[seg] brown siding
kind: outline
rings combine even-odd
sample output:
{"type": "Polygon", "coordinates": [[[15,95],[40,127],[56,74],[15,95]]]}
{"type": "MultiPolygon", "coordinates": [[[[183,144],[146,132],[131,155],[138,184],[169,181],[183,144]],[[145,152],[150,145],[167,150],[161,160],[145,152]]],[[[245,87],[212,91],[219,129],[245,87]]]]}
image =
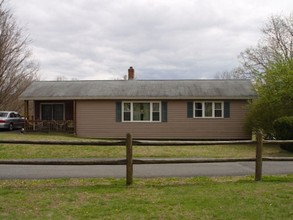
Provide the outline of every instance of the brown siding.
{"type": "Polygon", "coordinates": [[[157,139],[250,139],[252,135],[246,133],[243,128],[245,115],[246,111],[245,110],[246,101],[230,101],[230,118],[207,119],[187,118],[187,101],[168,101],[168,122],[154,123],[156,122],[116,122],[116,114],[115,101],[77,101],[76,111],[77,123],[77,135],[83,137],[106,138],[125,138],[127,132],[131,132],[134,138],[157,139]]]}

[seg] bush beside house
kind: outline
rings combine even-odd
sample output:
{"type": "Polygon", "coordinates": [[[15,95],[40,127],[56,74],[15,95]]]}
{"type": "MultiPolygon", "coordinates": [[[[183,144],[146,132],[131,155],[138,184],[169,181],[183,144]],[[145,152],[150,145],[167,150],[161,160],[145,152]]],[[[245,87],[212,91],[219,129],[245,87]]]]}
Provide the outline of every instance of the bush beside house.
{"type": "MultiPolygon", "coordinates": [[[[276,120],[275,120],[273,124],[276,136],[277,139],[282,140],[293,140],[293,116],[285,116],[287,117],[282,117],[276,120]]],[[[292,152],[293,152],[293,144],[281,144],[280,147],[285,150],[292,152]]]]}

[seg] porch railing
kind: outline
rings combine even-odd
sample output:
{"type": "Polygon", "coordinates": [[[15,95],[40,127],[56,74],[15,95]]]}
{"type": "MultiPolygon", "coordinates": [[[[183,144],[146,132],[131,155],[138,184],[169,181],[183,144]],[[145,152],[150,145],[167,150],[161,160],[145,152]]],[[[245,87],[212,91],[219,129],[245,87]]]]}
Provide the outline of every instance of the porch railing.
{"type": "Polygon", "coordinates": [[[64,132],[73,133],[74,131],[74,124],[73,120],[27,120],[25,126],[25,130],[28,131],[36,131],[51,132],[49,131],[64,132]]]}

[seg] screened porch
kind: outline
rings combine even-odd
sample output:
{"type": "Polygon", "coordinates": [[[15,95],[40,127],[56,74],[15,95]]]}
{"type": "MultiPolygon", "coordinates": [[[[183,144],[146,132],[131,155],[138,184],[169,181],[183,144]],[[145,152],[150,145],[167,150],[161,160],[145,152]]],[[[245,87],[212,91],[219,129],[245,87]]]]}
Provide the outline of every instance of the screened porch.
{"type": "Polygon", "coordinates": [[[32,101],[25,101],[25,116],[26,120],[25,131],[38,131],[51,132],[49,131],[64,132],[75,133],[75,122],[74,118],[75,106],[75,101],[69,100],[60,101],[60,100],[56,101],[52,100],[49,101],[45,100],[36,100],[32,101]]]}

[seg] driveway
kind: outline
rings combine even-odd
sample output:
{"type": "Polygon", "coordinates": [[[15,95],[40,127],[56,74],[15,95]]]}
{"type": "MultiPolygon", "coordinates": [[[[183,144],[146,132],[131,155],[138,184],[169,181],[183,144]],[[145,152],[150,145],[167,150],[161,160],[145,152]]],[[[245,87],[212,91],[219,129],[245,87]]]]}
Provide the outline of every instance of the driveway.
{"type": "MultiPolygon", "coordinates": [[[[104,177],[121,178],[126,176],[126,165],[95,165],[71,166],[49,165],[0,165],[0,179],[34,179],[57,178],[100,178],[104,177]]],[[[254,175],[255,169],[255,162],[233,162],[231,163],[216,163],[194,164],[177,164],[143,165],[134,165],[134,177],[137,178],[172,177],[182,177],[205,176],[237,176],[254,175]]],[[[293,161],[285,162],[271,162],[267,161],[263,163],[263,175],[270,175],[293,174],[293,161]]]]}

